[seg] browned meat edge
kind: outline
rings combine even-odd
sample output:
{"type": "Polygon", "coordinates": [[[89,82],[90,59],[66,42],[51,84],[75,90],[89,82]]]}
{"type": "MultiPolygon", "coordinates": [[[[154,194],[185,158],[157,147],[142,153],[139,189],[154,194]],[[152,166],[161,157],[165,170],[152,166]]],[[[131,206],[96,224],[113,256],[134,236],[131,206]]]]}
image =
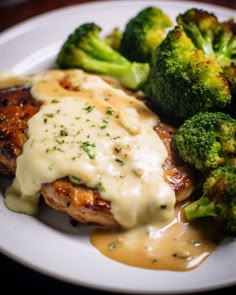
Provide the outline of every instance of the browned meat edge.
{"type": "MultiPolygon", "coordinates": [[[[29,88],[20,87],[16,88],[11,88],[0,91],[0,174],[7,176],[14,176],[16,169],[16,158],[21,154],[23,145],[27,138],[27,122],[39,109],[40,103],[32,98],[29,88]]],[[[67,178],[63,178],[55,181],[49,184],[43,184],[41,193],[46,203],[54,209],[65,212],[74,219],[82,223],[90,224],[94,224],[109,228],[116,227],[118,224],[112,215],[110,203],[102,199],[97,191],[71,183],[67,178]]],[[[168,157],[164,164],[165,178],[170,185],[175,190],[177,203],[189,197],[194,189],[194,172],[185,164],[184,164],[171,148],[171,140],[176,129],[166,123],[160,123],[155,129],[165,145],[168,152],[168,157]]],[[[61,81],[61,85],[70,91],[71,85],[66,81],[61,81]]]]}

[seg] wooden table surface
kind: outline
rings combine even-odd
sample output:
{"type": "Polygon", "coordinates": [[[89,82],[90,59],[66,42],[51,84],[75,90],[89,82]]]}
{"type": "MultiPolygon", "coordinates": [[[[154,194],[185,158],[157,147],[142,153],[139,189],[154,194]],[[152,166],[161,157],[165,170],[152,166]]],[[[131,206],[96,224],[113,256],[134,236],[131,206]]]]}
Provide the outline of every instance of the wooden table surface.
{"type": "MultiPolygon", "coordinates": [[[[19,264],[3,255],[0,254],[0,267],[1,295],[4,289],[9,295],[13,290],[13,294],[17,293],[22,294],[26,293],[39,294],[54,292],[54,294],[68,294],[72,295],[77,294],[94,294],[92,295],[104,294],[104,292],[96,290],[73,285],[63,282],[57,280],[38,273],[19,264]]],[[[22,21],[39,14],[58,8],[74,4],[84,3],[90,1],[78,0],[26,0],[14,5],[3,5],[1,2],[7,1],[9,0],[0,0],[0,27],[0,32],[22,21]]],[[[236,9],[236,0],[207,0],[205,1],[196,1],[201,2],[219,5],[230,8],[236,9]]],[[[214,295],[221,294],[227,291],[236,292],[236,286],[232,286],[224,289],[208,292],[200,293],[204,295],[214,295]]]]}

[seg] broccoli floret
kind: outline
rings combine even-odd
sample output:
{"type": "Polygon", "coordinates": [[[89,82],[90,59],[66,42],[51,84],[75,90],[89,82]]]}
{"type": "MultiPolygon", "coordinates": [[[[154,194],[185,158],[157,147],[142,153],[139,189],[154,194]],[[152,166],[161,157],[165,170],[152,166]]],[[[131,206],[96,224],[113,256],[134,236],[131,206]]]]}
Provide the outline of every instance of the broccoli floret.
{"type": "Polygon", "coordinates": [[[197,200],[191,203],[184,207],[184,210],[187,220],[192,221],[198,218],[212,216],[218,219],[222,224],[225,231],[229,234],[236,235],[236,167],[220,167],[211,171],[211,172],[204,183],[203,188],[203,195],[197,200]]]}
{"type": "Polygon", "coordinates": [[[130,60],[140,62],[149,62],[152,54],[157,46],[160,44],[165,37],[167,29],[173,25],[171,20],[167,14],[166,14],[160,9],[156,7],[151,6],[142,10],[126,24],[121,41],[120,46],[120,52],[130,60]]]}
{"type": "Polygon", "coordinates": [[[105,42],[110,46],[117,51],[120,51],[120,44],[123,32],[119,29],[121,28],[115,27],[110,34],[105,37],[105,42]]]}
{"type": "Polygon", "coordinates": [[[177,152],[184,161],[192,165],[197,169],[203,171],[208,171],[224,165],[231,166],[236,166],[236,120],[229,115],[221,112],[211,113],[213,112],[200,112],[185,121],[177,130],[172,142],[173,149],[177,152]]]}
{"type": "Polygon", "coordinates": [[[205,56],[202,50],[197,50],[191,39],[186,34],[180,25],[170,31],[162,42],[157,48],[153,56],[150,74],[145,90],[147,96],[159,113],[169,117],[172,120],[181,123],[189,117],[201,111],[223,111],[231,101],[231,93],[229,84],[223,74],[223,69],[216,60],[205,56]]]}
{"type": "Polygon", "coordinates": [[[230,19],[224,22],[220,23],[219,22],[218,29],[216,35],[214,39],[214,48],[216,59],[218,60],[222,67],[229,66],[233,65],[236,66],[236,24],[233,19],[230,19]]]}
{"type": "Polygon", "coordinates": [[[184,13],[177,16],[177,23],[182,26],[186,34],[190,37],[196,48],[201,49],[207,57],[211,57],[215,59],[219,62],[222,67],[231,65],[236,63],[236,24],[232,18],[226,21],[221,23],[215,15],[204,10],[200,9],[192,8],[184,13]]]}
{"type": "Polygon", "coordinates": [[[79,68],[88,72],[108,75],[114,78],[124,86],[132,90],[136,90],[142,87],[146,82],[149,74],[149,63],[141,63],[131,62],[120,54],[120,53],[107,44],[105,40],[101,38],[100,34],[101,28],[94,23],[85,23],[78,27],[74,31],[63,44],[57,56],[57,62],[60,68],[79,68]]]}
{"type": "Polygon", "coordinates": [[[235,21],[231,18],[225,21],[220,22],[215,15],[206,11],[199,9],[194,8],[187,11],[183,14],[180,14],[177,18],[177,23],[182,26],[184,30],[188,37],[190,37],[196,48],[201,49],[205,55],[214,59],[219,62],[220,65],[223,69],[224,74],[230,85],[232,95],[235,95],[236,81],[235,83],[236,77],[235,73],[236,61],[236,25],[235,21]]]}
{"type": "Polygon", "coordinates": [[[192,8],[188,10],[184,13],[177,16],[176,20],[178,24],[182,26],[184,30],[187,35],[192,41],[196,48],[201,49],[207,56],[214,57],[215,55],[213,45],[214,39],[218,26],[218,21],[217,17],[213,14],[201,9],[192,8]]]}

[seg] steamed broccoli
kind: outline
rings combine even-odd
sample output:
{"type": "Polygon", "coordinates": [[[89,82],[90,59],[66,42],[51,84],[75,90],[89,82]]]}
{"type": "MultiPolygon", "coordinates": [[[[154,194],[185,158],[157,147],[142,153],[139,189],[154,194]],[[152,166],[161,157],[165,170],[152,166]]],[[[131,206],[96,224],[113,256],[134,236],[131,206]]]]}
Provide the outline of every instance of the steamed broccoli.
{"type": "Polygon", "coordinates": [[[114,78],[124,86],[132,90],[136,90],[140,88],[145,84],[149,74],[149,65],[146,63],[141,63],[131,62],[120,54],[120,53],[107,44],[105,40],[101,38],[99,34],[102,29],[94,23],[85,23],[78,27],[68,38],[61,47],[57,57],[57,62],[60,68],[79,68],[88,72],[102,74],[110,76],[114,78]]]}
{"type": "Polygon", "coordinates": [[[182,26],[186,34],[190,38],[197,49],[201,49],[205,55],[214,58],[215,54],[213,46],[215,36],[219,23],[217,17],[212,13],[199,9],[193,8],[188,10],[184,13],[177,16],[176,20],[178,24],[182,26]]]}
{"type": "Polygon", "coordinates": [[[174,121],[181,123],[189,117],[201,111],[219,111],[224,109],[231,103],[231,95],[229,83],[223,75],[223,70],[217,61],[211,58],[205,56],[203,51],[196,48],[191,40],[180,26],[177,26],[169,32],[167,36],[157,48],[153,56],[150,74],[145,91],[147,96],[160,113],[171,118],[174,121]]]}
{"type": "Polygon", "coordinates": [[[184,210],[187,220],[191,221],[195,219],[203,217],[212,216],[218,219],[222,224],[225,231],[230,234],[235,235],[236,233],[236,167],[220,167],[215,170],[212,170],[210,174],[204,183],[203,188],[203,195],[197,200],[191,203],[184,207],[184,210]]]}
{"type": "Polygon", "coordinates": [[[228,20],[218,24],[217,31],[214,40],[214,45],[213,43],[216,59],[218,60],[222,67],[229,66],[233,65],[236,66],[236,24],[234,20],[232,19],[228,20]]]}
{"type": "Polygon", "coordinates": [[[111,33],[105,37],[105,42],[110,46],[117,51],[120,51],[120,44],[123,33],[120,28],[116,27],[111,31],[111,33]]]}
{"type": "Polygon", "coordinates": [[[173,149],[177,151],[181,158],[186,162],[192,165],[197,169],[203,171],[207,171],[224,165],[229,166],[236,166],[236,119],[234,119],[227,114],[219,112],[214,113],[210,112],[199,112],[184,122],[177,130],[172,142],[173,149]]]}
{"type": "Polygon", "coordinates": [[[125,27],[121,40],[120,47],[120,52],[130,60],[140,62],[149,62],[152,54],[156,47],[161,43],[164,38],[166,34],[166,30],[172,26],[172,22],[168,15],[166,14],[160,9],[156,7],[150,6],[140,11],[136,16],[129,20],[125,27]]]}
{"type": "MultiPolygon", "coordinates": [[[[214,59],[218,61],[223,70],[223,74],[229,83],[232,96],[234,97],[231,99],[235,101],[236,89],[236,23],[232,18],[222,22],[220,22],[215,15],[206,11],[199,9],[194,8],[187,11],[183,14],[180,14],[177,18],[177,23],[182,26],[186,34],[190,37],[194,44],[196,48],[201,49],[205,55],[214,59]]],[[[232,110],[231,105],[228,109],[232,110]]],[[[236,106],[232,103],[234,108],[236,106]]],[[[229,112],[232,114],[234,112],[229,112]]]]}
{"type": "Polygon", "coordinates": [[[236,24],[233,19],[229,19],[223,22],[219,22],[219,21],[215,15],[206,11],[200,9],[192,8],[184,13],[177,16],[177,23],[182,26],[185,32],[191,39],[196,47],[204,52],[206,56],[210,56],[218,61],[222,67],[231,65],[232,63],[236,65],[236,24]]]}
{"type": "Polygon", "coordinates": [[[208,12],[200,9],[193,8],[176,17],[177,25],[173,30],[172,29],[162,43],[157,47],[151,65],[151,71],[150,78],[147,84],[146,92],[154,104],[165,115],[169,116],[180,123],[189,117],[200,111],[226,111],[231,102],[232,96],[232,91],[231,82],[228,80],[229,76],[225,74],[225,67],[230,66],[235,66],[236,60],[236,25],[232,19],[226,21],[221,23],[214,14],[208,12]]]}

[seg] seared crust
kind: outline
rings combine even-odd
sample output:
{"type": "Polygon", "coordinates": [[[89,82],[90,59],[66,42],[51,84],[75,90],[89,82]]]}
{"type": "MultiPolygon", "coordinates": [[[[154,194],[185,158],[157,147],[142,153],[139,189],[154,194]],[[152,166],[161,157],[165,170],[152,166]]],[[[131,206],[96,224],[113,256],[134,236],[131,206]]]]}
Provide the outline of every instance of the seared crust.
{"type": "MultiPolygon", "coordinates": [[[[119,226],[111,211],[111,206],[109,202],[102,199],[97,190],[94,190],[71,183],[68,178],[64,178],[49,184],[43,184],[41,192],[46,203],[51,207],[57,210],[65,212],[74,219],[82,223],[98,225],[103,227],[112,228],[119,226]]],[[[186,165],[182,161],[178,156],[171,148],[171,140],[176,130],[168,124],[160,123],[155,129],[165,145],[168,152],[168,157],[163,165],[165,179],[170,185],[175,192],[176,198],[176,204],[188,198],[192,193],[195,187],[195,176],[193,171],[186,165]]]]}
{"type": "Polygon", "coordinates": [[[102,200],[97,190],[94,190],[71,183],[67,178],[61,179],[61,180],[55,181],[51,184],[44,184],[41,191],[45,201],[49,206],[57,210],[66,212],[70,216],[74,219],[82,223],[90,224],[94,225],[98,225],[109,228],[113,228],[118,226],[118,224],[114,218],[111,212],[111,207],[109,202],[102,200]]]}
{"type": "Polygon", "coordinates": [[[15,174],[16,166],[16,158],[20,155],[22,151],[22,147],[27,138],[27,122],[38,110],[40,106],[40,103],[33,99],[30,93],[29,89],[19,87],[17,88],[11,88],[4,90],[0,91],[0,174],[7,176],[12,176],[15,174]]]}
{"type": "MultiPolygon", "coordinates": [[[[16,168],[16,158],[21,154],[23,145],[27,138],[27,122],[39,109],[40,103],[33,99],[28,88],[13,88],[0,91],[0,174],[7,176],[14,176],[16,168]]],[[[57,210],[65,212],[74,219],[82,223],[89,224],[93,224],[109,228],[113,228],[119,226],[113,216],[110,203],[102,199],[97,190],[90,189],[70,182],[68,178],[64,178],[49,184],[43,184],[41,192],[46,203],[51,207],[57,210]]],[[[171,140],[175,132],[173,127],[164,123],[160,123],[155,129],[165,145],[168,152],[168,156],[163,167],[165,180],[169,183],[176,193],[176,201],[179,202],[189,197],[193,191],[195,186],[194,181],[194,175],[190,168],[182,162],[178,156],[173,151],[171,147],[171,140]]],[[[66,81],[61,81],[61,85],[68,90],[72,87],[66,81]]]]}
{"type": "Polygon", "coordinates": [[[160,122],[155,128],[155,130],[164,144],[168,152],[168,156],[163,166],[164,172],[164,178],[170,185],[175,192],[176,198],[176,202],[178,203],[188,198],[193,192],[196,186],[196,182],[195,177],[196,179],[195,171],[190,167],[184,163],[177,153],[174,152],[171,146],[171,142],[174,135],[177,129],[166,123],[160,122]]]}

